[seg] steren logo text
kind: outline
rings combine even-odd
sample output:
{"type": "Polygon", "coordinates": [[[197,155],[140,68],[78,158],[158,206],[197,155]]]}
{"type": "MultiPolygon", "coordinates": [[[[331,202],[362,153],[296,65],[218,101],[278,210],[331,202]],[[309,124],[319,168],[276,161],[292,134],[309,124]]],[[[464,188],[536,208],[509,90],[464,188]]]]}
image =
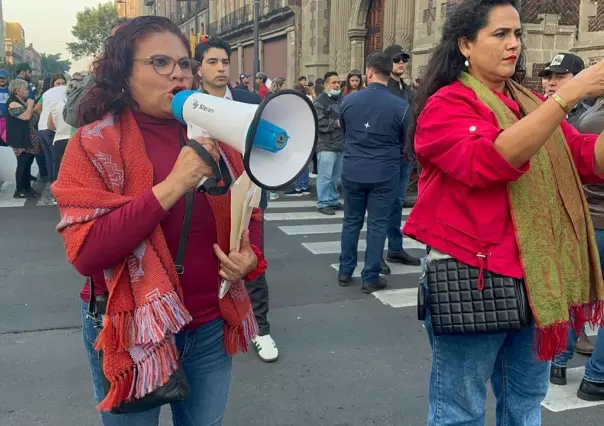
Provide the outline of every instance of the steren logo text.
{"type": "Polygon", "coordinates": [[[215,110],[204,105],[195,100],[192,105],[193,109],[197,109],[202,110],[208,113],[212,114],[216,111],[215,110]]]}

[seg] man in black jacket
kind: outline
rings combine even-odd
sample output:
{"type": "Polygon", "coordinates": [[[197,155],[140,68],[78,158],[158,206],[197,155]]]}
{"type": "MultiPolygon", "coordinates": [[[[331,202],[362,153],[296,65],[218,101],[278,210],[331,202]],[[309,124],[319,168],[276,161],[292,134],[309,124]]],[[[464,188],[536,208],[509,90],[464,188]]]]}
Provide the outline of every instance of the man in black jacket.
{"type": "Polygon", "coordinates": [[[318,174],[316,183],[317,187],[317,208],[320,213],[333,216],[336,210],[344,210],[339,200],[338,186],[341,181],[341,177],[343,156],[344,136],[340,121],[340,108],[341,100],[340,79],[336,72],[331,71],[325,75],[324,92],[315,100],[314,105],[317,113],[319,134],[317,146],[318,174]]]}
{"type": "MultiPolygon", "coordinates": [[[[401,152],[399,194],[393,205],[392,212],[388,229],[388,244],[387,261],[394,263],[400,263],[408,265],[420,265],[420,259],[413,257],[406,252],[403,247],[403,239],[401,231],[402,211],[409,181],[413,166],[412,162],[408,159],[406,154],[402,148],[401,152]]],[[[414,95],[411,87],[404,82],[402,78],[406,70],[406,66],[410,57],[408,53],[399,45],[391,45],[385,49],[384,53],[392,58],[393,63],[391,75],[388,83],[388,87],[392,93],[406,101],[410,106],[407,112],[406,120],[410,121],[412,105],[414,95]]],[[[383,263],[382,268],[383,272],[390,273],[389,266],[383,263]]]]}
{"type": "MultiPolygon", "coordinates": [[[[203,78],[203,89],[210,95],[250,104],[260,104],[260,98],[257,93],[229,87],[229,79],[231,48],[227,42],[217,37],[210,37],[207,41],[196,45],[195,59],[201,64],[198,68],[198,74],[203,78]]],[[[269,307],[269,292],[265,273],[256,280],[246,283],[253,309],[259,328],[259,335],[253,341],[258,354],[263,361],[270,362],[276,361],[279,355],[278,349],[270,334],[270,325],[267,318],[269,307]]],[[[264,211],[267,205],[266,191],[263,191],[260,208],[264,211]]]]}

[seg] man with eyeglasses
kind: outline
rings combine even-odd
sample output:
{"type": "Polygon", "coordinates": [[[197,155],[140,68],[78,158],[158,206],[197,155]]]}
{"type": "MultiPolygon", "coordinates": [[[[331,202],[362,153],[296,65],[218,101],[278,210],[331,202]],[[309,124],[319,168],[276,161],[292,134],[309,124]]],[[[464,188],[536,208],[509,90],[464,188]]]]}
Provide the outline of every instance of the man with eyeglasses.
{"type": "MultiPolygon", "coordinates": [[[[405,144],[401,144],[401,156],[400,171],[399,192],[398,196],[393,205],[387,234],[388,238],[388,247],[387,258],[388,262],[416,266],[421,264],[420,259],[410,256],[403,248],[403,237],[401,231],[402,211],[409,181],[413,166],[412,162],[408,159],[404,149],[405,144]]],[[[394,94],[405,100],[409,105],[406,119],[410,120],[414,94],[411,87],[404,82],[403,78],[410,56],[401,46],[394,44],[386,48],[384,53],[392,58],[392,69],[390,78],[388,82],[388,89],[394,94]]],[[[387,274],[391,272],[389,266],[384,262],[382,262],[382,273],[387,274]]]]}

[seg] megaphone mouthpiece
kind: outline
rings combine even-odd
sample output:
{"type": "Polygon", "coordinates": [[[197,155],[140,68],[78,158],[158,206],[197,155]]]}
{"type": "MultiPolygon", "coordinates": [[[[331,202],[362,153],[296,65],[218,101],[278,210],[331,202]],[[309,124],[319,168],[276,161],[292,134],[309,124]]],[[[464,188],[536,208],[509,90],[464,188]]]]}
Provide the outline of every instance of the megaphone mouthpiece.
{"type": "Polygon", "coordinates": [[[259,148],[274,153],[278,152],[285,147],[289,138],[285,130],[265,120],[260,119],[257,126],[255,135],[252,144],[253,142],[254,147],[259,148]]]}

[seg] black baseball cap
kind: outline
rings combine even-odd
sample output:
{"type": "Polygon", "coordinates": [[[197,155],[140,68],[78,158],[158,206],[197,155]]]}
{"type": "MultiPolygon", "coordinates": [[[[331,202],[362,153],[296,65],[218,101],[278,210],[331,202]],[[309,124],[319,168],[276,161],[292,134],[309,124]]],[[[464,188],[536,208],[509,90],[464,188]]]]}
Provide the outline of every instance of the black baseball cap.
{"type": "Polygon", "coordinates": [[[32,69],[29,63],[27,62],[22,62],[18,64],[15,69],[16,72],[19,73],[22,71],[32,71],[32,69]]]}
{"type": "Polygon", "coordinates": [[[558,53],[552,60],[538,75],[540,77],[544,77],[550,74],[562,74],[571,73],[575,75],[582,71],[585,67],[584,62],[579,56],[571,53],[558,53]]]}
{"type": "Polygon", "coordinates": [[[245,73],[241,73],[240,75],[240,79],[247,78],[251,77],[250,76],[250,74],[245,73]]]}
{"type": "Polygon", "coordinates": [[[405,60],[409,60],[410,56],[400,45],[395,44],[388,46],[383,52],[391,58],[394,59],[399,57],[405,60]]]}

